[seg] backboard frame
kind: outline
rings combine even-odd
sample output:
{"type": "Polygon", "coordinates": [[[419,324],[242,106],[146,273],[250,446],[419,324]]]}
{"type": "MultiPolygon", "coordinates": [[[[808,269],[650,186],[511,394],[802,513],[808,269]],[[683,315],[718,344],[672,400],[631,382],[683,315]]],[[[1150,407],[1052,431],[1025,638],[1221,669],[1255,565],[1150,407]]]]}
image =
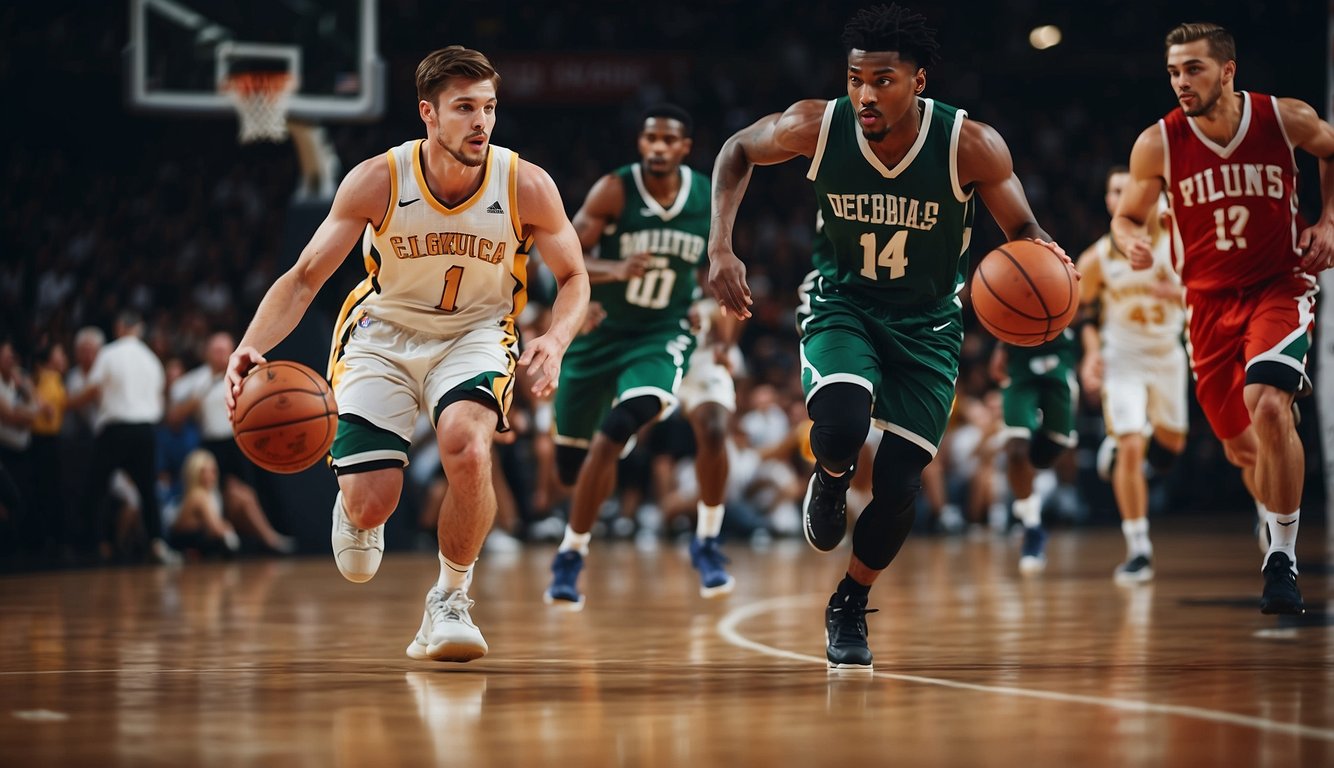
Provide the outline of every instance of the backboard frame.
{"type": "Polygon", "coordinates": [[[240,57],[252,59],[272,59],[298,78],[297,91],[292,95],[287,111],[291,119],[315,123],[330,121],[369,121],[382,116],[385,106],[385,67],[378,51],[378,0],[356,0],[360,19],[356,67],[361,89],[355,96],[303,93],[300,82],[301,46],[230,39],[231,31],[177,0],[130,0],[129,41],[124,52],[125,96],[131,108],[150,113],[219,116],[235,114],[235,107],[227,95],[218,87],[228,75],[232,61],[240,57]],[[212,91],[150,88],[148,82],[148,28],[151,13],[202,36],[222,37],[215,51],[215,83],[212,91]]]}

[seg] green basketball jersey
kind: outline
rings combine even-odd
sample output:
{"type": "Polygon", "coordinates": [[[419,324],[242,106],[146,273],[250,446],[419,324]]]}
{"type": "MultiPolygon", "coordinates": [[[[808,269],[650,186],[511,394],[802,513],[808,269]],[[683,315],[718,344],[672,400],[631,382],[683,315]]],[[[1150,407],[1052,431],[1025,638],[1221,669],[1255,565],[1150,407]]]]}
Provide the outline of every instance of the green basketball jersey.
{"type": "Polygon", "coordinates": [[[1064,376],[1066,371],[1072,371],[1077,367],[1082,348],[1072,328],[1067,327],[1062,333],[1052,340],[1034,347],[1006,346],[1008,372],[1012,378],[1051,375],[1059,368],[1059,372],[1053,375],[1064,376]]]}
{"type": "Polygon", "coordinates": [[[700,294],[695,272],[705,254],[710,222],[710,182],[708,176],[681,165],[682,183],[677,199],[666,209],[645,189],[642,166],[636,162],[613,171],[621,179],[626,199],[621,215],[604,233],[600,241],[600,259],[619,260],[636,253],[650,253],[654,258],[645,274],[625,282],[612,282],[592,286],[591,300],[600,302],[607,314],[598,330],[615,331],[630,329],[641,331],[658,327],[680,327],[692,303],[700,294]]]}
{"type": "Polygon", "coordinates": [[[957,169],[958,136],[967,112],[931,99],[917,100],[923,118],[916,143],[893,169],[887,168],[874,154],[858,125],[856,111],[848,98],[844,97],[828,102],[808,178],[814,182],[819,207],[813,261],[825,284],[839,293],[893,305],[911,306],[938,302],[956,293],[964,282],[975,204],[972,189],[960,186],[957,169]]]}

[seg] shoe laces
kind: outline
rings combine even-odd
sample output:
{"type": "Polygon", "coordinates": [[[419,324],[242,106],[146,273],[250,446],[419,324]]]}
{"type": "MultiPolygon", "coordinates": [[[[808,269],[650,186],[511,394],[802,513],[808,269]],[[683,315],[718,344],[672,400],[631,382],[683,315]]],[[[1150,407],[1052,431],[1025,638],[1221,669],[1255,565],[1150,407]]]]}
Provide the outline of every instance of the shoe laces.
{"type": "Polygon", "coordinates": [[[559,552],[553,562],[552,571],[559,575],[564,576],[577,575],[578,571],[582,564],[582,556],[577,550],[568,550],[564,552],[559,552]]]}
{"type": "Polygon", "coordinates": [[[829,606],[832,614],[831,621],[837,633],[836,637],[831,639],[831,644],[846,639],[848,632],[860,640],[865,638],[867,631],[865,618],[867,614],[877,612],[879,610],[866,608],[864,603],[846,602],[840,605],[829,606]]]}
{"type": "Polygon", "coordinates": [[[434,624],[446,621],[457,621],[467,624],[471,624],[469,610],[475,603],[464,590],[460,589],[447,593],[437,587],[432,589],[430,597],[427,602],[427,609],[434,624]]]}
{"type": "Polygon", "coordinates": [[[382,526],[377,526],[367,529],[361,529],[352,524],[346,513],[341,513],[340,518],[340,533],[356,540],[359,547],[364,548],[377,548],[381,546],[382,526]]]}
{"type": "Polygon", "coordinates": [[[696,552],[697,559],[715,568],[720,568],[724,565],[731,562],[729,558],[721,552],[717,538],[701,539],[696,552]]]}

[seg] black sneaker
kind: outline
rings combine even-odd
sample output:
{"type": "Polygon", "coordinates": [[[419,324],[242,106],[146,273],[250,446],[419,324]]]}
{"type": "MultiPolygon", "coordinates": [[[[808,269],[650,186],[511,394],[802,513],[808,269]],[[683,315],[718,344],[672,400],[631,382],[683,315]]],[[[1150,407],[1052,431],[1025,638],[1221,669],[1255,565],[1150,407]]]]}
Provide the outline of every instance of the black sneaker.
{"type": "Polygon", "coordinates": [[[1130,584],[1147,582],[1153,579],[1153,571],[1150,557],[1140,554],[1131,558],[1126,562],[1117,567],[1114,573],[1114,581],[1118,584],[1130,584]]]}
{"type": "Polygon", "coordinates": [[[1274,552],[1269,557],[1268,562],[1263,569],[1264,586],[1260,603],[1260,611],[1265,614],[1304,614],[1305,610],[1302,598],[1296,583],[1296,576],[1291,559],[1284,552],[1274,552]]]}
{"type": "Polygon", "coordinates": [[[847,527],[846,508],[846,494],[853,471],[851,468],[840,477],[831,477],[818,466],[811,477],[802,507],[804,533],[809,545],[822,552],[831,551],[839,545],[846,534],[847,527]]]}
{"type": "Polygon", "coordinates": [[[865,615],[878,609],[866,609],[866,598],[856,598],[835,592],[826,608],[827,660],[829,669],[872,669],[872,655],[867,644],[867,628],[865,615]]]}

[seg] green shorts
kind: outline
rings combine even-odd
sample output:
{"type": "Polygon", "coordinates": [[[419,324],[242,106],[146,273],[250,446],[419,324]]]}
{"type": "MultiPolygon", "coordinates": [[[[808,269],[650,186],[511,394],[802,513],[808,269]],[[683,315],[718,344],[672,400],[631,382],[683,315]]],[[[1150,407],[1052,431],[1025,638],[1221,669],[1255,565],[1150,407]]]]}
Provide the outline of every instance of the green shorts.
{"type": "Polygon", "coordinates": [[[803,388],[807,403],[822,386],[841,382],[854,383],[867,389],[872,395],[871,421],[876,427],[902,437],[935,455],[948,421],[954,396],[963,337],[961,304],[952,296],[934,305],[907,307],[877,305],[822,290],[818,280],[798,313],[803,388]]]}
{"type": "Polygon", "coordinates": [[[1074,367],[1060,355],[1053,354],[1033,357],[1017,361],[1012,360],[1008,370],[1009,381],[1002,390],[1002,411],[1007,433],[1015,437],[1030,437],[1040,430],[1058,444],[1074,447],[1077,439],[1075,413],[1078,388],[1074,367]]]}
{"type": "Polygon", "coordinates": [[[576,338],[564,356],[554,403],[556,438],[558,444],[587,448],[610,408],[621,401],[643,395],[654,395],[662,401],[663,409],[660,416],[668,414],[678,404],[676,393],[686,370],[688,359],[695,346],[695,337],[687,330],[678,328],[631,334],[600,329],[576,338]]]}

